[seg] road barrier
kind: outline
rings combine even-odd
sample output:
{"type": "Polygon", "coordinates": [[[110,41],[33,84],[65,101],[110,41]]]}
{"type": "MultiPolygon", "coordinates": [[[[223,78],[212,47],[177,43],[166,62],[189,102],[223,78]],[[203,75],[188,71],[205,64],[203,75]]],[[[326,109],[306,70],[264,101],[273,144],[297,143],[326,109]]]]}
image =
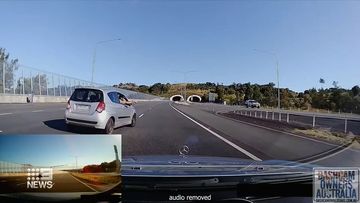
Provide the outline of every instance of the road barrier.
{"type": "MultiPolygon", "coordinates": [[[[75,88],[87,86],[96,87],[103,87],[108,85],[101,84],[88,81],[67,76],[34,68],[23,65],[4,62],[5,61],[0,61],[0,103],[19,103],[42,102],[66,102],[67,98],[71,96],[75,88]]],[[[130,99],[154,99],[159,97],[152,95],[121,89],[119,90],[130,99]]]]}
{"type": "Polygon", "coordinates": [[[253,110],[241,109],[243,110],[238,110],[232,111],[236,114],[251,117],[258,118],[256,119],[276,120],[279,122],[283,122],[303,125],[313,127],[313,128],[318,127],[329,129],[333,131],[341,132],[346,133],[352,133],[360,136],[360,118],[348,117],[344,115],[336,117],[330,117],[323,115],[315,114],[311,114],[313,115],[307,114],[301,115],[294,113],[278,111],[274,109],[273,111],[257,110],[253,110]]]}
{"type": "Polygon", "coordinates": [[[26,173],[28,168],[33,168],[33,166],[29,164],[21,164],[9,162],[4,161],[0,161],[0,175],[9,174],[19,174],[26,173]]]}

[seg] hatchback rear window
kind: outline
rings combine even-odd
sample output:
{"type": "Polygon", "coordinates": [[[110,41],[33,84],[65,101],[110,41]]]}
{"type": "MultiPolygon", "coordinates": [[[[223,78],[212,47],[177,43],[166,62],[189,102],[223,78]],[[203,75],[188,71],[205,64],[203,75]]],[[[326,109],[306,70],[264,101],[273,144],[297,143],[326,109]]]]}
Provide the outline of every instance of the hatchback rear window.
{"type": "Polygon", "coordinates": [[[98,102],[103,101],[103,95],[102,91],[98,90],[90,89],[76,89],[72,95],[70,99],[70,100],[74,101],[87,102],[98,102]]]}

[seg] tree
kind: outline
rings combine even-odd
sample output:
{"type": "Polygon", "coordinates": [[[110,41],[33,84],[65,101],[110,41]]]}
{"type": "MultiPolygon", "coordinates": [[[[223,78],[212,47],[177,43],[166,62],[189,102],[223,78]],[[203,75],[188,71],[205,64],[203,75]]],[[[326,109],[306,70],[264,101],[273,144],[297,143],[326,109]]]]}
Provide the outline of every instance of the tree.
{"type": "Polygon", "coordinates": [[[354,97],[360,94],[360,87],[358,85],[354,86],[351,90],[352,94],[354,97]]]}
{"type": "Polygon", "coordinates": [[[138,91],[144,93],[148,93],[149,91],[149,89],[148,91],[149,87],[145,85],[140,85],[138,89],[138,91]]]}
{"type": "Polygon", "coordinates": [[[215,93],[217,93],[218,97],[217,96],[217,100],[221,102],[224,101],[224,88],[223,86],[218,84],[215,89],[215,93]]]}
{"type": "Polygon", "coordinates": [[[257,85],[256,84],[253,88],[253,99],[259,101],[263,100],[262,99],[262,93],[260,91],[260,87],[257,85]]]}
{"type": "Polygon", "coordinates": [[[10,92],[10,89],[14,89],[15,88],[14,77],[14,72],[18,70],[19,65],[18,64],[18,59],[11,59],[9,62],[9,53],[6,53],[6,51],[4,48],[0,48],[0,82],[0,92],[5,93],[6,93],[6,91],[10,92]],[[3,79],[4,74],[3,71],[5,69],[5,92],[3,92],[4,87],[3,86],[4,82],[2,81],[3,79]],[[3,70],[3,66],[5,66],[5,67],[3,70]]]}
{"type": "Polygon", "coordinates": [[[338,81],[333,81],[332,84],[334,88],[339,88],[338,83],[338,81]]]}
{"type": "Polygon", "coordinates": [[[323,84],[325,84],[325,81],[322,77],[321,79],[320,77],[319,82],[321,85],[321,89],[323,89],[323,84]]]}
{"type": "Polygon", "coordinates": [[[244,99],[246,100],[254,98],[253,97],[253,92],[252,87],[250,83],[243,84],[245,85],[245,95],[244,99]]]}
{"type": "Polygon", "coordinates": [[[159,83],[155,83],[154,85],[150,86],[149,91],[151,94],[160,95],[162,92],[163,84],[159,83]]]}

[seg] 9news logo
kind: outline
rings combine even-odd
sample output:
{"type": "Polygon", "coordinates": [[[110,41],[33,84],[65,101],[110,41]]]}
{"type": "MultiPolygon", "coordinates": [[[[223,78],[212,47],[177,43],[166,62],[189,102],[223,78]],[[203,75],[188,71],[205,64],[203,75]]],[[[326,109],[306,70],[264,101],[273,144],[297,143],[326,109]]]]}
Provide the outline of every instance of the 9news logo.
{"type": "Polygon", "coordinates": [[[53,176],[53,172],[52,168],[28,168],[27,171],[27,188],[36,189],[50,189],[53,187],[54,183],[52,182],[53,176]]]}

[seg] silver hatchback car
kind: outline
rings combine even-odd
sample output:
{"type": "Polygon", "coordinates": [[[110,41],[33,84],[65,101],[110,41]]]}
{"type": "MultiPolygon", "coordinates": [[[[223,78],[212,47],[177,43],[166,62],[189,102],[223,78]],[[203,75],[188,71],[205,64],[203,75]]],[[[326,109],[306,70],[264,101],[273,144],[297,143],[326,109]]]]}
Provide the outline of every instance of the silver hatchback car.
{"type": "Polygon", "coordinates": [[[75,125],[103,129],[106,134],[111,134],[115,128],[126,125],[134,127],[136,123],[136,112],[134,106],[129,103],[127,98],[116,88],[101,88],[86,87],[82,88],[76,88],[68,101],[67,107],[65,111],[65,120],[68,128],[72,128],[75,125]]]}

